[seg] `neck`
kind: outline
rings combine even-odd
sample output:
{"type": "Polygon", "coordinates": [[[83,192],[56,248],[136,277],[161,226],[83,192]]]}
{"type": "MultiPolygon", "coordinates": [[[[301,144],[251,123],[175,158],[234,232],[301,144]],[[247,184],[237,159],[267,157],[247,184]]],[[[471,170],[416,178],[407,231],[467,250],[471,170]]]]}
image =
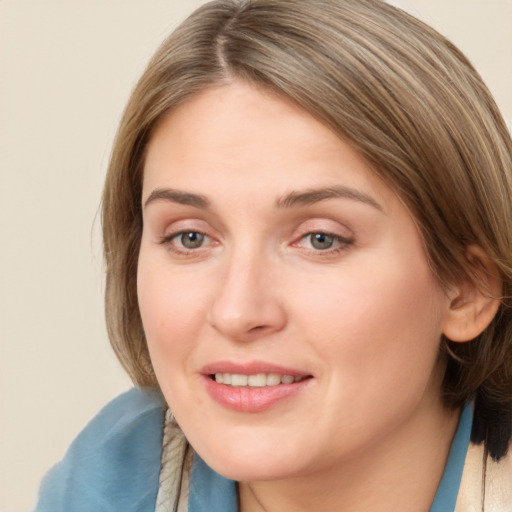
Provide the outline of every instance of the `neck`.
{"type": "Polygon", "coordinates": [[[441,479],[458,421],[460,411],[451,411],[439,404],[438,414],[433,415],[430,407],[424,415],[421,410],[400,428],[368,449],[352,454],[334,467],[304,475],[297,475],[289,479],[274,481],[240,482],[239,487],[241,512],[298,512],[316,510],[327,512],[338,512],[341,505],[346,512],[390,512],[410,512],[413,503],[415,512],[428,512],[441,479]]]}

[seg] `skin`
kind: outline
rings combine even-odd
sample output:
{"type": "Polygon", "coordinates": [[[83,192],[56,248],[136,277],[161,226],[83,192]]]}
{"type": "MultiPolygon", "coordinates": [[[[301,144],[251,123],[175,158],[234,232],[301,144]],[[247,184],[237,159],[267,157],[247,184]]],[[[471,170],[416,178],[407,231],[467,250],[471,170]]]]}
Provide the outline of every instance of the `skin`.
{"type": "Polygon", "coordinates": [[[143,231],[138,270],[139,305],[153,365],[164,396],[193,447],[214,470],[240,482],[240,502],[243,512],[320,510],[381,511],[427,511],[435,495],[458,419],[458,411],[445,410],[439,397],[443,369],[438,356],[441,333],[450,326],[453,300],[432,274],[414,221],[395,193],[375,176],[359,154],[324,125],[282,97],[237,81],[204,91],[169,114],[153,134],[146,157],[143,186],[143,231]],[[227,409],[211,398],[205,389],[203,367],[220,360],[238,362],[263,361],[299,370],[312,376],[301,391],[261,412],[247,413],[227,409]],[[337,188],[341,197],[291,199],[306,191],[337,188]],[[183,247],[183,232],[205,234],[196,249],[183,247]],[[310,233],[330,234],[333,246],[319,249],[310,233]]]}

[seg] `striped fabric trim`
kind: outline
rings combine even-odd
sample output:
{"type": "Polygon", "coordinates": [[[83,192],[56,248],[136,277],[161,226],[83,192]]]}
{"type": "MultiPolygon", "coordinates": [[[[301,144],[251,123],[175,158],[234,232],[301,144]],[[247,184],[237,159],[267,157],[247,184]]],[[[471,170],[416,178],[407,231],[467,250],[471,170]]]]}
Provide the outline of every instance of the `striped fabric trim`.
{"type": "Polygon", "coordinates": [[[498,462],[486,457],[483,444],[477,445],[470,443],[467,454],[457,501],[455,512],[512,512],[512,455],[510,451],[498,462]]]}
{"type": "Polygon", "coordinates": [[[165,416],[159,485],[157,498],[155,512],[188,512],[188,501],[190,477],[193,459],[193,451],[190,447],[183,433],[174,418],[170,410],[167,410],[165,416]]]}

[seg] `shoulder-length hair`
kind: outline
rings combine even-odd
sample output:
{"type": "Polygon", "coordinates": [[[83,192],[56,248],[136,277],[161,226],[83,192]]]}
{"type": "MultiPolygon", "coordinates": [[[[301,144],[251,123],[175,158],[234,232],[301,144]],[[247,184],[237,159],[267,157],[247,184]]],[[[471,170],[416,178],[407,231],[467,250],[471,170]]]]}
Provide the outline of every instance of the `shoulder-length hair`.
{"type": "Polygon", "coordinates": [[[512,140],[490,93],[468,60],[444,37],[410,15],[379,0],[216,0],[198,9],[160,46],[135,88],[124,113],[114,145],[104,191],[102,215],[106,272],[106,314],[109,337],[115,352],[134,382],[142,386],[157,386],[148,351],[138,307],[136,283],[137,262],[142,230],[141,197],[145,149],[156,125],[170,111],[204,89],[236,79],[267,87],[290,99],[331,128],[358,150],[379,177],[392,187],[411,212],[421,232],[431,267],[443,285],[476,277],[474,262],[466,257],[469,245],[478,245],[499,270],[503,293],[499,310],[491,324],[480,336],[466,343],[441,342],[441,354],[447,361],[442,393],[447,406],[458,407],[469,399],[475,400],[474,442],[485,442],[489,454],[497,459],[506,452],[511,432],[512,402],[512,140]]]}

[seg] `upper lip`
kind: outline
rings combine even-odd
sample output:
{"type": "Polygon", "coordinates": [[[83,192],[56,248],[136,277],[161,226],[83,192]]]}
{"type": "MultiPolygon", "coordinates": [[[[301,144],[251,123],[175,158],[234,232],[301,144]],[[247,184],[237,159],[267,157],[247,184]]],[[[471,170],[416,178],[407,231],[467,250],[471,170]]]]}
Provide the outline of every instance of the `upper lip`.
{"type": "Polygon", "coordinates": [[[227,361],[217,361],[206,365],[202,368],[201,373],[208,375],[219,373],[240,374],[244,375],[265,374],[271,374],[290,375],[296,377],[301,377],[310,376],[310,373],[300,370],[268,362],[255,360],[255,361],[238,362],[225,360],[227,361]]]}

